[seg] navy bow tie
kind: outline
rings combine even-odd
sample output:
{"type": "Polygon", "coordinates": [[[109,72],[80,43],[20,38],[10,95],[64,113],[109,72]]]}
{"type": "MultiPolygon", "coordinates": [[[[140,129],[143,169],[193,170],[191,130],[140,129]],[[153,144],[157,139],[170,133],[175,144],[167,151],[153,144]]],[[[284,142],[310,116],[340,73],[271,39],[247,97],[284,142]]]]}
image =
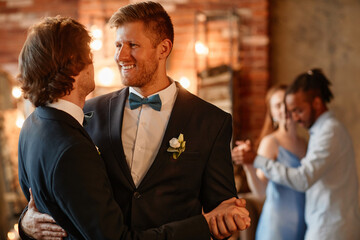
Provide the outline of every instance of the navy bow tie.
{"type": "Polygon", "coordinates": [[[133,93],[130,93],[129,98],[130,109],[132,110],[137,108],[141,106],[143,104],[147,104],[152,108],[157,111],[160,111],[161,109],[161,100],[158,94],[152,96],[148,98],[142,98],[137,95],[133,93]]]}

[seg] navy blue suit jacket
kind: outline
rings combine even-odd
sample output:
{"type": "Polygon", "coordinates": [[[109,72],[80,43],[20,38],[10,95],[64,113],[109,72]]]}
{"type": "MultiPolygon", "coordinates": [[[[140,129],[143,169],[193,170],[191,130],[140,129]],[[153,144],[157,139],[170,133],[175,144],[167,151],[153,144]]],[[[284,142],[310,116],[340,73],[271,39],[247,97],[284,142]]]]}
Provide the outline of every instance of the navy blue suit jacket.
{"type": "MultiPolygon", "coordinates": [[[[186,220],[168,224],[155,229],[149,229],[145,231],[132,231],[125,225],[121,209],[115,200],[104,162],[97,151],[95,146],[88,134],[76,120],[65,112],[50,107],[38,107],[26,120],[20,134],[19,143],[19,180],[25,196],[29,200],[29,188],[32,189],[36,205],[40,212],[50,214],[69,234],[68,239],[127,239],[174,239],[178,240],[185,239],[199,239],[208,240],[210,235],[207,224],[203,216],[199,215],[186,220]]],[[[121,193],[117,190],[117,199],[121,193]]],[[[128,196],[125,191],[124,196],[128,196]]]]}
{"type": "Polygon", "coordinates": [[[160,226],[166,223],[180,220],[200,214],[202,210],[209,212],[224,200],[235,197],[236,193],[230,149],[230,142],[232,135],[232,120],[231,115],[208,103],[190,93],[177,84],[179,91],[160,148],[154,161],[138,188],[134,185],[125,157],[121,136],[124,107],[129,93],[127,88],[88,100],[85,105],[84,112],[91,117],[85,127],[91,137],[102,153],[116,200],[122,209],[126,224],[135,229],[146,229],[160,226]],[[178,137],[181,132],[186,142],[186,149],[178,159],[173,159],[171,153],[167,152],[169,145],[169,140],[174,137],[178,137]]]}

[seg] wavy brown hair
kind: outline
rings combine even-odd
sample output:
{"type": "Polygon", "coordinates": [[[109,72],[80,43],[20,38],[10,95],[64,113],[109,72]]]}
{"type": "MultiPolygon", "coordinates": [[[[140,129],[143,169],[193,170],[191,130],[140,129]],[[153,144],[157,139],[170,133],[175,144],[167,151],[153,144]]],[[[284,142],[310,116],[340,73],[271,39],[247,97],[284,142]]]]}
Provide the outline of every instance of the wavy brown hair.
{"type": "Polygon", "coordinates": [[[92,63],[92,57],[89,44],[91,40],[88,32],[83,25],[71,18],[58,16],[44,18],[41,22],[30,27],[27,38],[19,56],[19,66],[20,74],[17,76],[24,94],[24,98],[29,99],[36,107],[45,105],[51,103],[64,96],[69,94],[73,89],[74,76],[77,76],[88,64],[92,63]]]}

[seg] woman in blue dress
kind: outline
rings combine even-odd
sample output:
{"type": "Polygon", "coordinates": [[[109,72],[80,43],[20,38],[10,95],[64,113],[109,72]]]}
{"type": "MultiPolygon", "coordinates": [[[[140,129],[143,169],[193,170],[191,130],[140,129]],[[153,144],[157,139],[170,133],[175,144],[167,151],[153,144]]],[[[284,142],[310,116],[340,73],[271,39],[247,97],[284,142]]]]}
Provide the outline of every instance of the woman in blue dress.
{"type": "MultiPolygon", "coordinates": [[[[244,165],[249,185],[253,193],[260,198],[266,197],[256,231],[256,240],[303,240],[306,228],[304,217],[305,194],[267,180],[261,169],[256,169],[251,165],[244,165]]],[[[284,100],[286,86],[282,85],[271,88],[268,92],[266,99],[267,107],[267,114],[263,129],[260,143],[257,152],[258,154],[282,163],[291,167],[296,167],[300,165],[300,159],[305,156],[307,143],[305,139],[298,135],[295,122],[286,116],[284,100]]],[[[246,146],[239,145],[240,148],[246,146]]]]}

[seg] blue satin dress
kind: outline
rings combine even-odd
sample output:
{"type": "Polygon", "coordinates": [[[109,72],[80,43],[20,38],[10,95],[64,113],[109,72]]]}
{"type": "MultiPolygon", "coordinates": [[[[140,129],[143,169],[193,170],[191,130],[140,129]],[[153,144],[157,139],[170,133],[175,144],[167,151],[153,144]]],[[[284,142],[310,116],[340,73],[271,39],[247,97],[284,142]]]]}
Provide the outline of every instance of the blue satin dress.
{"type": "MultiPolygon", "coordinates": [[[[285,186],[269,181],[266,190],[266,197],[260,217],[256,232],[256,240],[303,240],[306,230],[306,226],[304,218],[305,194],[291,189],[285,186]]],[[[275,160],[289,167],[298,167],[300,164],[298,157],[279,145],[278,158],[275,160]]]]}

